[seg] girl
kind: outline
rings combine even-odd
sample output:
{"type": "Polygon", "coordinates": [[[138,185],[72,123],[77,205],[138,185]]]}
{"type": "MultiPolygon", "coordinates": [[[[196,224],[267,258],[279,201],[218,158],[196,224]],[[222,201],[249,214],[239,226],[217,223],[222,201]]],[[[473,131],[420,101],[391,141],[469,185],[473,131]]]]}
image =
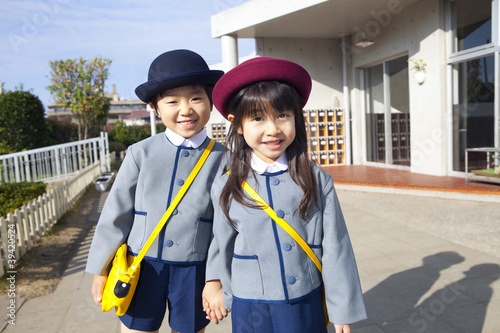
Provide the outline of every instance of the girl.
{"type": "MultiPolygon", "coordinates": [[[[210,261],[209,266],[218,266],[222,286],[225,308],[232,311],[233,332],[327,332],[322,293],[324,287],[329,320],[335,324],[336,332],[351,332],[349,324],[366,318],[356,263],[348,234],[331,176],[308,160],[306,131],[302,110],[307,101],[311,88],[311,78],[305,69],[290,61],[265,57],[259,57],[245,62],[225,74],[214,87],[213,96],[214,104],[221,114],[232,123],[227,138],[227,144],[233,151],[227,166],[228,171],[214,180],[211,193],[213,202],[219,202],[221,208],[214,211],[214,234],[220,249],[220,262],[210,261]],[[244,180],[275,210],[277,216],[282,218],[302,237],[322,263],[322,273],[294,238],[270,217],[241,187],[244,180]]],[[[206,299],[211,307],[217,300],[206,299]]],[[[207,309],[208,315],[213,317],[215,312],[207,309]]]]}

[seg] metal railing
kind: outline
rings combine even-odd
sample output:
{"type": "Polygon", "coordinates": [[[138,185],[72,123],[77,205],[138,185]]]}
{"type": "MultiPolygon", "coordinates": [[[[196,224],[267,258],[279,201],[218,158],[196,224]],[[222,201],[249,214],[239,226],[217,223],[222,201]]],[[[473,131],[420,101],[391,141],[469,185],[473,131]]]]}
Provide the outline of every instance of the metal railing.
{"type": "Polygon", "coordinates": [[[77,172],[84,169],[100,160],[101,172],[110,171],[109,149],[108,136],[107,132],[101,132],[100,137],[57,145],[9,154],[0,156],[0,183],[12,183],[26,181],[36,181],[51,182],[63,180],[69,178],[77,172]]]}

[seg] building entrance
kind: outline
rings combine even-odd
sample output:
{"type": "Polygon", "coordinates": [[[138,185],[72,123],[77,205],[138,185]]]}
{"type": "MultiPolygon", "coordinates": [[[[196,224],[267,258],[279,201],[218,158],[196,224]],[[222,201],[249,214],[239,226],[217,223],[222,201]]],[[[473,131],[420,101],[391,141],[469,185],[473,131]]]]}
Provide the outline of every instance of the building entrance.
{"type": "Polygon", "coordinates": [[[410,166],[410,121],[408,67],[408,56],[403,56],[366,69],[363,71],[366,118],[366,161],[373,162],[406,166],[410,166]]]}

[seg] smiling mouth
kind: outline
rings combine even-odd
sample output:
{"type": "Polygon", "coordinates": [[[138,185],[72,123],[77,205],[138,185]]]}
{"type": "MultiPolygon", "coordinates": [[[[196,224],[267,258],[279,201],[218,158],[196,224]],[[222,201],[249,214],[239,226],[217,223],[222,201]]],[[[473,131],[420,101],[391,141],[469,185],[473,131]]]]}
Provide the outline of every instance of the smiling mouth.
{"type": "Polygon", "coordinates": [[[178,122],[180,125],[187,126],[195,123],[197,121],[195,120],[191,120],[187,121],[182,121],[178,122]]]}
{"type": "Polygon", "coordinates": [[[269,147],[279,146],[281,144],[282,140],[276,140],[274,141],[270,141],[264,142],[265,145],[269,147]]]}

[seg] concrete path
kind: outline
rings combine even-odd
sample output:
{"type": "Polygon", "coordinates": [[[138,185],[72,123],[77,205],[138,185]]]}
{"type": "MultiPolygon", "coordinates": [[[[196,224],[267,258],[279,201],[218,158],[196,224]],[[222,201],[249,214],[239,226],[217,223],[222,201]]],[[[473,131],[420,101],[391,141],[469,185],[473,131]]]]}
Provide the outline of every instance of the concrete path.
{"type": "MultiPolygon", "coordinates": [[[[397,333],[423,332],[436,333],[475,332],[500,333],[500,257],[499,253],[500,235],[500,209],[497,204],[464,200],[455,200],[399,194],[369,193],[345,188],[338,191],[358,263],[369,319],[354,325],[353,332],[364,333],[392,332],[397,333]]],[[[93,303],[90,293],[92,276],[83,271],[92,237],[91,232],[70,264],[54,293],[26,301],[18,309],[15,326],[7,324],[2,332],[44,333],[65,332],[119,332],[119,322],[113,311],[103,313],[93,303]]],[[[231,323],[228,317],[218,326],[209,324],[206,333],[222,333],[231,332],[231,323]]],[[[89,217],[89,223],[95,223],[107,192],[101,194],[100,204],[89,217]]],[[[160,332],[171,332],[165,322],[160,332]]]]}

